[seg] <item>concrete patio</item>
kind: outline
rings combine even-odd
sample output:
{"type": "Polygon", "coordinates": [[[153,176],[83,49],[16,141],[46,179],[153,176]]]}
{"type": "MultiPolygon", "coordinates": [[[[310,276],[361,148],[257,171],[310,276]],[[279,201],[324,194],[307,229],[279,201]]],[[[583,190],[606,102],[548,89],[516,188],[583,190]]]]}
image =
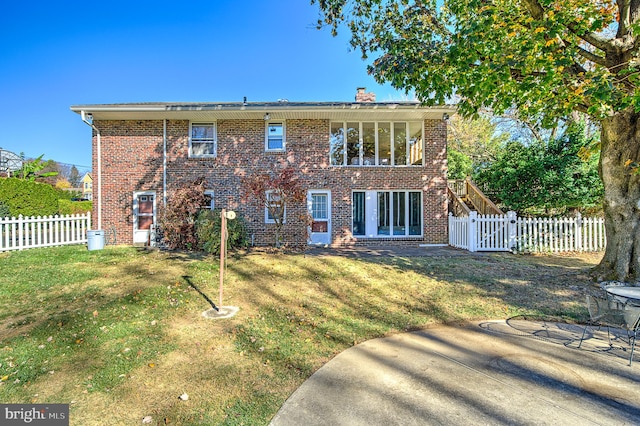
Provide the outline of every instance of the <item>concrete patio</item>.
{"type": "Polygon", "coordinates": [[[459,325],[437,326],[420,331],[367,341],[343,352],[321,368],[293,393],[273,419],[271,425],[426,425],[473,424],[510,425],[519,424],[554,425],[585,424],[616,425],[640,423],[640,355],[630,368],[628,345],[616,336],[613,349],[609,348],[606,330],[590,330],[581,348],[577,348],[583,330],[582,326],[548,321],[514,318],[509,320],[486,321],[459,325]]]}

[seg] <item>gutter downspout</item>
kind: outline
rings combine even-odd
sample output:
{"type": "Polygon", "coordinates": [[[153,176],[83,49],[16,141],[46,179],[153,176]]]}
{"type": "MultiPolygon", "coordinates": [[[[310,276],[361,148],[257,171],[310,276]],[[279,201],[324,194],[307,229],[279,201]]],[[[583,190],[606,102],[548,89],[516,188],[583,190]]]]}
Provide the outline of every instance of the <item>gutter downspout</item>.
{"type": "Polygon", "coordinates": [[[163,207],[167,208],[166,207],[167,203],[167,119],[164,119],[163,122],[163,207]]]}
{"type": "Polygon", "coordinates": [[[86,114],[83,109],[81,112],[81,118],[84,123],[88,125],[96,132],[97,138],[97,192],[98,204],[97,208],[98,218],[98,225],[97,229],[102,229],[102,193],[101,189],[102,185],[101,166],[101,137],[99,129],[93,125],[93,120],[91,114],[86,114]]]}

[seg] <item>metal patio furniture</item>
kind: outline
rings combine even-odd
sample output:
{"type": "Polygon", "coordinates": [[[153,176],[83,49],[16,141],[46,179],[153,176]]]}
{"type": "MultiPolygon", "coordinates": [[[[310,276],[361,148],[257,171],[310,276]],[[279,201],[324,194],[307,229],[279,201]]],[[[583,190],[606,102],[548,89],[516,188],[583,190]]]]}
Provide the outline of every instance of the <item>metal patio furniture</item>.
{"type": "MultiPolygon", "coordinates": [[[[631,366],[633,358],[637,335],[640,324],[640,300],[627,298],[614,295],[608,289],[604,289],[608,292],[606,297],[601,297],[588,294],[586,298],[590,319],[589,323],[585,327],[578,348],[580,348],[589,326],[603,327],[607,327],[608,340],[610,348],[614,348],[611,339],[611,335],[610,328],[616,328],[626,331],[627,340],[630,347],[629,366],[631,366]]],[[[615,287],[619,289],[623,287],[615,287]]]]}

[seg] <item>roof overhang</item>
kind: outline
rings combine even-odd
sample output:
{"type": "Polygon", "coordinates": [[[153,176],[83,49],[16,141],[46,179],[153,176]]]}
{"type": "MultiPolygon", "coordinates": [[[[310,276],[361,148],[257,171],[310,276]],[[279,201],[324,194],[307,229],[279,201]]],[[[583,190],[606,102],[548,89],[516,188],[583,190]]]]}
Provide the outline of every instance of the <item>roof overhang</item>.
{"type": "Polygon", "coordinates": [[[71,105],[71,110],[79,114],[83,111],[87,114],[92,114],[94,120],[154,120],[167,119],[201,121],[212,121],[230,119],[263,119],[268,112],[272,120],[303,119],[354,120],[411,120],[442,119],[446,115],[453,114],[456,110],[455,106],[448,105],[428,107],[416,102],[396,102],[372,103],[342,102],[303,103],[287,102],[257,103],[159,103],[125,104],[71,105]]]}

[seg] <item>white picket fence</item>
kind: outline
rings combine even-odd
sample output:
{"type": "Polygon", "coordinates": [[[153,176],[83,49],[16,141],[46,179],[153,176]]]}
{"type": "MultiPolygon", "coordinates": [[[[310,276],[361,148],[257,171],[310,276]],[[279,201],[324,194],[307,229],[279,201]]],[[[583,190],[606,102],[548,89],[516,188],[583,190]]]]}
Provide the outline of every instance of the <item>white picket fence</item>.
{"type": "Polygon", "coordinates": [[[87,243],[87,232],[90,228],[91,222],[90,213],[76,215],[33,217],[10,217],[0,218],[0,252],[5,251],[33,248],[87,243]]]}
{"type": "Polygon", "coordinates": [[[479,215],[473,210],[469,216],[457,217],[449,214],[449,244],[454,247],[466,249],[473,252],[478,251],[554,252],[589,251],[603,251],[607,242],[603,218],[583,218],[579,214],[575,217],[555,218],[518,218],[515,212],[509,212],[505,215],[479,215]]]}

